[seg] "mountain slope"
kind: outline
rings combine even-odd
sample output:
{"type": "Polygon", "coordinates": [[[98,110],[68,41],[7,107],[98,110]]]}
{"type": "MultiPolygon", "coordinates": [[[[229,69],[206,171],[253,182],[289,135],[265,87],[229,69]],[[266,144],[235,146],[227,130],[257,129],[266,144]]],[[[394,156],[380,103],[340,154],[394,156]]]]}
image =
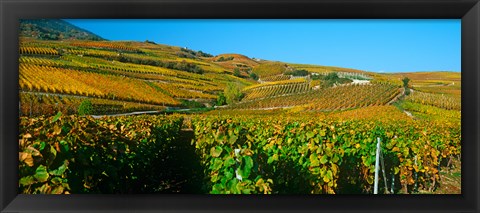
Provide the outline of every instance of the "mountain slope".
{"type": "Polygon", "coordinates": [[[30,37],[38,39],[47,40],[62,40],[66,39],[85,40],[94,40],[99,41],[104,39],[97,35],[88,31],[75,26],[63,20],[57,19],[21,19],[20,22],[20,37],[30,37]]]}
{"type": "Polygon", "coordinates": [[[24,20],[21,35],[28,35],[32,37],[20,39],[19,82],[23,103],[22,113],[35,114],[34,106],[45,107],[38,110],[39,114],[45,114],[46,109],[53,114],[59,110],[73,114],[84,99],[91,99],[96,109],[101,109],[98,113],[106,113],[147,110],[186,108],[198,108],[212,106],[219,106],[236,109],[264,109],[302,107],[307,110],[320,111],[330,111],[372,106],[386,105],[402,94],[402,78],[407,77],[411,80],[409,85],[419,91],[460,96],[460,73],[439,72],[388,74],[377,73],[339,67],[290,63],[275,61],[255,60],[239,54],[222,54],[214,56],[200,51],[150,42],[126,41],[96,41],[79,39],[100,38],[61,20],[24,20]],[[61,109],[61,103],[65,108],[61,109]]]}

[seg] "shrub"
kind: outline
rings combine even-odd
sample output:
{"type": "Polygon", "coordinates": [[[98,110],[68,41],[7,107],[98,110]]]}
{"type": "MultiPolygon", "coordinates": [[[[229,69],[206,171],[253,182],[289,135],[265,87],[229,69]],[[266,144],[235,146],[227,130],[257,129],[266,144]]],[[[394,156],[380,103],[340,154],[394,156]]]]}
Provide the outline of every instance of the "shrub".
{"type": "Polygon", "coordinates": [[[218,59],[217,58],[217,62],[227,61],[232,60],[235,58],[232,56],[225,58],[222,56],[218,59]]]}
{"type": "Polygon", "coordinates": [[[249,74],[250,78],[251,78],[255,80],[258,80],[258,78],[257,74],[256,74],[252,72],[251,74],[250,72],[250,76],[249,74]]]}
{"type": "Polygon", "coordinates": [[[218,97],[217,98],[217,103],[215,103],[219,106],[225,105],[226,103],[226,98],[224,94],[225,93],[219,93],[218,97]]]}
{"type": "Polygon", "coordinates": [[[408,87],[408,86],[410,79],[408,77],[404,77],[402,80],[403,84],[404,87],[408,87]]]}
{"type": "Polygon", "coordinates": [[[297,70],[286,72],[285,74],[289,75],[298,76],[307,76],[309,74],[307,70],[301,69],[302,70],[297,70]]]}
{"type": "Polygon", "coordinates": [[[227,104],[231,104],[235,103],[239,101],[243,98],[243,94],[241,91],[241,90],[237,84],[232,83],[228,83],[226,89],[225,87],[224,95],[225,93],[226,102],[227,104]]]}
{"type": "Polygon", "coordinates": [[[408,86],[410,79],[408,77],[404,77],[402,80],[405,91],[405,95],[409,95],[410,94],[410,90],[409,90],[408,86]]]}
{"type": "Polygon", "coordinates": [[[81,115],[88,115],[92,113],[93,111],[93,106],[90,100],[87,99],[87,100],[82,101],[78,108],[78,114],[81,115]]]}
{"type": "Polygon", "coordinates": [[[192,108],[205,108],[205,105],[199,102],[195,101],[191,100],[193,101],[185,100],[181,100],[182,105],[186,107],[191,109],[192,108]]]}
{"type": "Polygon", "coordinates": [[[241,77],[240,69],[239,68],[235,68],[233,74],[235,75],[233,76],[240,77],[241,77]]]}

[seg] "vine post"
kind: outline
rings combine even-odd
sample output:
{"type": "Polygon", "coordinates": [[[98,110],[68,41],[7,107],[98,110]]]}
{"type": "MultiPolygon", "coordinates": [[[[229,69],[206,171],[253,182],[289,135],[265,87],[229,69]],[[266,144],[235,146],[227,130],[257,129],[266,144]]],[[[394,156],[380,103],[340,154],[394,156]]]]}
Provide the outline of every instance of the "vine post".
{"type": "Polygon", "coordinates": [[[376,153],[375,170],[374,194],[378,194],[378,180],[379,166],[380,148],[380,138],[377,137],[377,142],[376,153]]]}

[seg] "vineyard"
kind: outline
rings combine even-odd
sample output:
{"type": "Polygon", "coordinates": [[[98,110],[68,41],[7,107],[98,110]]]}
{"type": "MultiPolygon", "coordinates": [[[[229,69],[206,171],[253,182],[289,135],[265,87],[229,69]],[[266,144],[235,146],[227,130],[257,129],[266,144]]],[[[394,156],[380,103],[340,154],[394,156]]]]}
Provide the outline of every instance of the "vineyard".
{"type": "MultiPolygon", "coordinates": [[[[19,88],[22,93],[70,96],[74,96],[78,99],[89,99],[94,100],[97,114],[111,114],[129,112],[134,110],[147,109],[163,110],[169,107],[182,107],[182,100],[191,100],[198,101],[207,106],[211,105],[228,82],[234,80],[245,86],[250,86],[253,82],[233,76],[230,70],[225,70],[220,66],[201,58],[180,58],[177,52],[182,52],[180,48],[137,42],[81,41],[46,41],[23,38],[20,44],[19,73],[19,88]],[[139,106],[130,106],[134,103],[139,106]]],[[[52,109],[68,114],[75,114],[81,102],[77,101],[72,101],[68,103],[58,100],[53,103],[28,99],[32,96],[22,96],[21,101],[29,104],[21,104],[21,114],[44,115],[52,115],[56,113],[52,109]],[[33,103],[39,104],[33,107],[33,103]]]]}
{"type": "Polygon", "coordinates": [[[245,101],[257,99],[282,95],[291,94],[297,94],[306,92],[311,89],[307,81],[303,79],[298,80],[276,81],[271,83],[267,83],[254,85],[244,89],[245,94],[246,94],[243,100],[245,101]]]}
{"type": "MultiPolygon", "coordinates": [[[[313,120],[308,116],[283,117],[247,116],[212,116],[196,118],[193,122],[196,138],[195,145],[210,178],[210,193],[262,193],[267,194],[288,193],[348,193],[347,189],[351,183],[361,192],[367,193],[372,191],[375,156],[375,141],[380,138],[387,166],[386,170],[389,178],[388,183],[380,183],[390,189],[393,180],[393,189],[408,193],[412,191],[414,184],[418,187],[431,191],[436,187],[439,181],[438,169],[442,160],[460,154],[460,130],[457,125],[444,125],[440,124],[426,125],[426,123],[406,120],[402,121],[390,119],[386,113],[384,119],[360,120],[313,120]]],[[[370,111],[378,115],[381,111],[370,111]]]]}
{"type": "Polygon", "coordinates": [[[134,100],[142,103],[163,105],[175,105],[179,103],[172,98],[157,90],[153,87],[149,87],[147,83],[134,79],[128,79],[117,76],[105,75],[52,67],[32,65],[20,65],[20,88],[27,90],[34,91],[79,95],[98,98],[112,97],[117,99],[130,101],[134,100]]]}
{"type": "Polygon", "coordinates": [[[283,74],[287,69],[286,65],[281,63],[264,63],[254,67],[253,72],[257,74],[260,78],[261,79],[265,77],[268,77],[283,74]]]}
{"type": "Polygon", "coordinates": [[[461,101],[460,97],[456,97],[452,95],[448,95],[435,93],[415,92],[414,93],[406,98],[406,100],[416,103],[420,103],[426,105],[434,106],[440,108],[450,110],[461,110],[461,101]]]}
{"type": "Polygon", "coordinates": [[[165,168],[171,169],[171,162],[167,162],[168,152],[172,150],[175,140],[179,136],[182,118],[177,116],[168,117],[158,116],[149,116],[95,119],[88,117],[64,116],[60,113],[55,116],[31,118],[22,117],[20,121],[19,160],[19,172],[20,176],[19,187],[21,193],[63,194],[78,193],[144,193],[167,190],[173,183],[162,182],[174,179],[168,172],[160,172],[165,168]]]}
{"type": "Polygon", "coordinates": [[[308,87],[304,84],[294,84],[293,86],[285,87],[287,86],[279,87],[272,86],[269,93],[263,96],[261,100],[255,101],[249,101],[249,99],[253,99],[257,93],[247,95],[245,101],[229,106],[229,108],[236,109],[257,109],[280,108],[285,108],[297,106],[301,106],[308,110],[319,110],[324,111],[354,108],[360,107],[385,105],[400,93],[400,89],[395,86],[387,84],[357,85],[340,86],[332,88],[328,88],[309,91],[308,87]],[[302,93],[288,94],[292,89],[304,92],[302,93]]]}
{"type": "Polygon", "coordinates": [[[20,95],[20,116],[30,116],[53,115],[60,111],[64,114],[78,114],[78,107],[85,100],[90,100],[94,108],[91,114],[95,114],[120,113],[140,111],[160,111],[166,108],[164,107],[156,105],[145,104],[134,102],[119,101],[96,98],[89,98],[80,96],[66,95],[56,95],[40,93],[34,93],[22,92],[20,95]]]}
{"type": "Polygon", "coordinates": [[[55,49],[51,48],[32,47],[21,47],[20,50],[20,54],[24,54],[28,55],[33,54],[50,55],[58,55],[58,53],[55,49]]]}
{"type": "Polygon", "coordinates": [[[256,113],[240,115],[235,111],[226,111],[219,115],[214,112],[188,117],[176,115],[168,116],[136,116],[95,119],[88,117],[66,116],[59,113],[55,116],[30,118],[22,117],[20,123],[20,190],[24,193],[136,193],[169,192],[172,188],[193,187],[179,184],[182,180],[195,181],[196,193],[247,194],[319,194],[372,193],[375,157],[376,140],[380,139],[385,163],[385,180],[381,178],[380,185],[383,193],[413,193],[419,190],[430,192],[441,186],[440,167],[447,161],[460,155],[461,150],[459,121],[446,123],[427,120],[413,120],[393,106],[378,106],[343,112],[323,113],[319,112],[301,113],[271,112],[266,114],[256,113]],[[191,140],[190,160],[179,171],[177,167],[181,157],[169,154],[187,152],[191,140]],[[189,140],[178,140],[186,133],[181,127],[193,127],[193,134],[189,140]],[[195,165],[194,180],[185,175],[184,171],[191,171],[187,165],[195,165]]]}
{"type": "Polygon", "coordinates": [[[93,48],[106,49],[119,50],[133,52],[139,51],[140,50],[128,46],[131,46],[123,42],[111,42],[91,41],[76,41],[71,44],[72,46],[93,48]]]}
{"type": "Polygon", "coordinates": [[[440,108],[434,106],[424,105],[407,101],[404,101],[401,106],[406,110],[407,110],[413,113],[416,117],[423,118],[430,120],[444,121],[453,120],[459,120],[461,116],[461,112],[456,110],[448,110],[440,108]]]}
{"type": "Polygon", "coordinates": [[[276,81],[289,80],[291,77],[287,75],[279,74],[281,75],[275,75],[261,78],[261,81],[268,82],[276,81]]]}
{"type": "MultiPolygon", "coordinates": [[[[361,86],[341,84],[333,88],[324,88],[322,80],[312,80],[309,73],[321,68],[328,69],[320,75],[337,71],[339,76],[355,79],[369,79],[368,75],[357,70],[308,65],[287,64],[276,62],[259,62],[238,54],[230,54],[214,57],[201,53],[198,58],[199,52],[182,48],[138,42],[82,41],[47,41],[27,39],[21,39],[19,65],[19,88],[23,92],[78,96],[109,101],[151,105],[158,109],[171,107],[182,108],[183,100],[198,101],[205,106],[213,106],[230,81],[237,82],[243,94],[241,101],[226,107],[237,109],[263,109],[301,106],[308,110],[323,111],[385,105],[399,95],[400,90],[396,88],[393,80],[361,86]],[[294,76],[286,73],[295,73],[297,68],[305,69],[307,76],[294,76]],[[245,78],[248,73],[258,75],[258,80],[245,78]],[[233,70],[240,66],[243,74],[235,75],[233,70]],[[218,60],[222,57],[230,59],[218,60]],[[183,57],[187,53],[192,55],[183,57]]],[[[103,114],[111,114],[131,111],[132,107],[110,107],[111,111],[97,110],[103,114]]],[[[55,114],[46,103],[36,109],[46,109],[43,114],[50,115],[55,114]]],[[[75,107],[73,103],[69,107],[74,110],[59,110],[68,114],[76,112],[75,107]]],[[[78,108],[78,102],[74,102],[78,108]]]]}

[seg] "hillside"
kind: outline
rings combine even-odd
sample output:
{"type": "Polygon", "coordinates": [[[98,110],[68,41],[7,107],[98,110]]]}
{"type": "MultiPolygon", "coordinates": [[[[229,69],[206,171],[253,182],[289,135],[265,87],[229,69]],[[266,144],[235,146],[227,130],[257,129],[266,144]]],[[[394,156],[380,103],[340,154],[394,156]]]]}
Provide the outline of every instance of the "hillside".
{"type": "Polygon", "coordinates": [[[63,20],[57,19],[21,19],[20,22],[20,37],[28,37],[37,39],[48,40],[67,40],[71,39],[82,40],[106,40],[95,34],[75,26],[63,20]]]}
{"type": "Polygon", "coordinates": [[[390,74],[397,79],[400,79],[404,77],[408,77],[411,81],[411,86],[417,90],[426,92],[431,93],[438,93],[460,97],[461,87],[461,73],[455,72],[437,71],[439,72],[422,72],[404,73],[400,73],[390,74]]]}
{"type": "MultiPolygon", "coordinates": [[[[192,104],[199,103],[204,106],[211,106],[217,98],[218,93],[223,91],[229,81],[245,86],[251,85],[252,81],[234,76],[231,71],[200,57],[180,57],[185,51],[181,48],[142,42],[81,41],[76,40],[62,41],[50,41],[31,39],[22,39],[20,46],[20,86],[22,95],[35,94],[38,98],[38,103],[47,94],[65,97],[78,99],[93,98],[94,104],[117,109],[126,107],[125,102],[135,105],[132,109],[164,109],[168,107],[188,107],[192,104]]],[[[75,111],[74,103],[79,104],[80,100],[74,101],[62,101],[62,105],[71,111],[75,111]]],[[[49,108],[46,103],[35,106],[49,108]]],[[[23,112],[31,112],[28,108],[23,112]]]]}
{"type": "MultiPolygon", "coordinates": [[[[63,97],[61,105],[56,104],[59,100],[53,100],[51,104],[65,107],[64,111],[74,111],[83,98],[91,98],[99,108],[109,108],[116,112],[124,110],[155,109],[202,107],[208,107],[225,104],[217,102],[222,93],[227,93],[226,89],[228,85],[232,84],[242,89],[244,98],[232,98],[238,101],[251,101],[260,98],[275,98],[279,96],[309,93],[318,94],[322,75],[315,76],[310,73],[304,73],[300,76],[295,76],[296,69],[285,64],[268,62],[259,64],[245,56],[235,55],[223,55],[234,59],[223,61],[217,61],[221,56],[206,57],[205,53],[197,54],[199,52],[182,48],[145,42],[115,41],[81,41],[77,40],[59,41],[54,41],[31,39],[23,39],[20,44],[20,85],[22,97],[26,95],[36,95],[40,104],[46,95],[63,97]],[[245,69],[240,69],[232,64],[243,64],[245,69]],[[260,78],[249,75],[253,73],[259,74],[260,78]],[[127,107],[125,101],[135,106],[127,107]],[[74,100],[65,101],[67,97],[74,100]]],[[[50,114],[55,111],[53,106],[48,106],[48,102],[36,106],[50,109],[50,114]]],[[[23,105],[23,113],[31,113],[30,107],[23,105]]],[[[104,113],[110,110],[103,109],[98,111],[104,113]]],[[[373,102],[383,103],[387,101],[382,100],[373,102]]],[[[303,101],[300,105],[310,104],[303,101]]],[[[348,85],[344,88],[355,88],[348,85]]],[[[32,110],[39,113],[43,110],[32,110]]],[[[343,76],[343,80],[348,79],[343,76]]]]}
{"type": "Polygon", "coordinates": [[[35,37],[21,37],[19,47],[19,191],[28,194],[81,194],[189,193],[206,194],[373,194],[377,142],[381,148],[383,177],[379,181],[380,193],[389,194],[428,193],[461,193],[461,171],[459,167],[461,150],[461,74],[449,72],[377,73],[347,68],[317,65],[310,65],[251,59],[244,55],[229,53],[214,56],[206,52],[147,41],[96,41],[79,28],[72,35],[64,34],[63,21],[49,21],[39,25],[29,24],[21,35],[29,34],[35,37]]]}
{"type": "Polygon", "coordinates": [[[299,107],[304,110],[312,111],[332,111],[384,105],[388,105],[403,95],[402,78],[410,78],[409,87],[419,92],[447,95],[455,100],[459,99],[461,81],[459,73],[439,72],[395,73],[391,74],[377,73],[342,67],[288,63],[276,61],[255,60],[243,55],[234,53],[213,55],[201,51],[155,43],[150,41],[141,42],[133,41],[106,41],[94,34],[72,25],[62,20],[21,20],[21,35],[30,35],[20,38],[20,83],[21,98],[26,103],[21,106],[21,114],[52,114],[58,110],[68,113],[76,113],[81,103],[88,99],[95,107],[94,114],[105,114],[147,110],[163,110],[213,107],[258,110],[299,107]]]}
{"type": "Polygon", "coordinates": [[[401,86],[403,77],[411,78],[410,86],[419,91],[458,95],[460,90],[460,74],[444,72],[387,74],[374,73],[344,68],[309,65],[302,65],[263,61],[259,63],[245,56],[237,54],[227,54],[215,56],[199,51],[149,42],[67,40],[57,41],[22,38],[20,45],[20,86],[22,99],[37,99],[29,105],[22,105],[22,113],[42,114],[46,110],[52,113],[61,108],[65,112],[75,112],[82,101],[86,98],[90,98],[98,108],[97,113],[111,113],[144,110],[156,110],[212,107],[229,104],[228,108],[253,109],[288,108],[298,106],[310,110],[335,110],[388,104],[402,93],[401,86]],[[226,98],[234,101],[219,101],[226,91],[229,84],[240,90],[226,98]],[[41,101],[53,98],[50,102],[41,101]]]}

